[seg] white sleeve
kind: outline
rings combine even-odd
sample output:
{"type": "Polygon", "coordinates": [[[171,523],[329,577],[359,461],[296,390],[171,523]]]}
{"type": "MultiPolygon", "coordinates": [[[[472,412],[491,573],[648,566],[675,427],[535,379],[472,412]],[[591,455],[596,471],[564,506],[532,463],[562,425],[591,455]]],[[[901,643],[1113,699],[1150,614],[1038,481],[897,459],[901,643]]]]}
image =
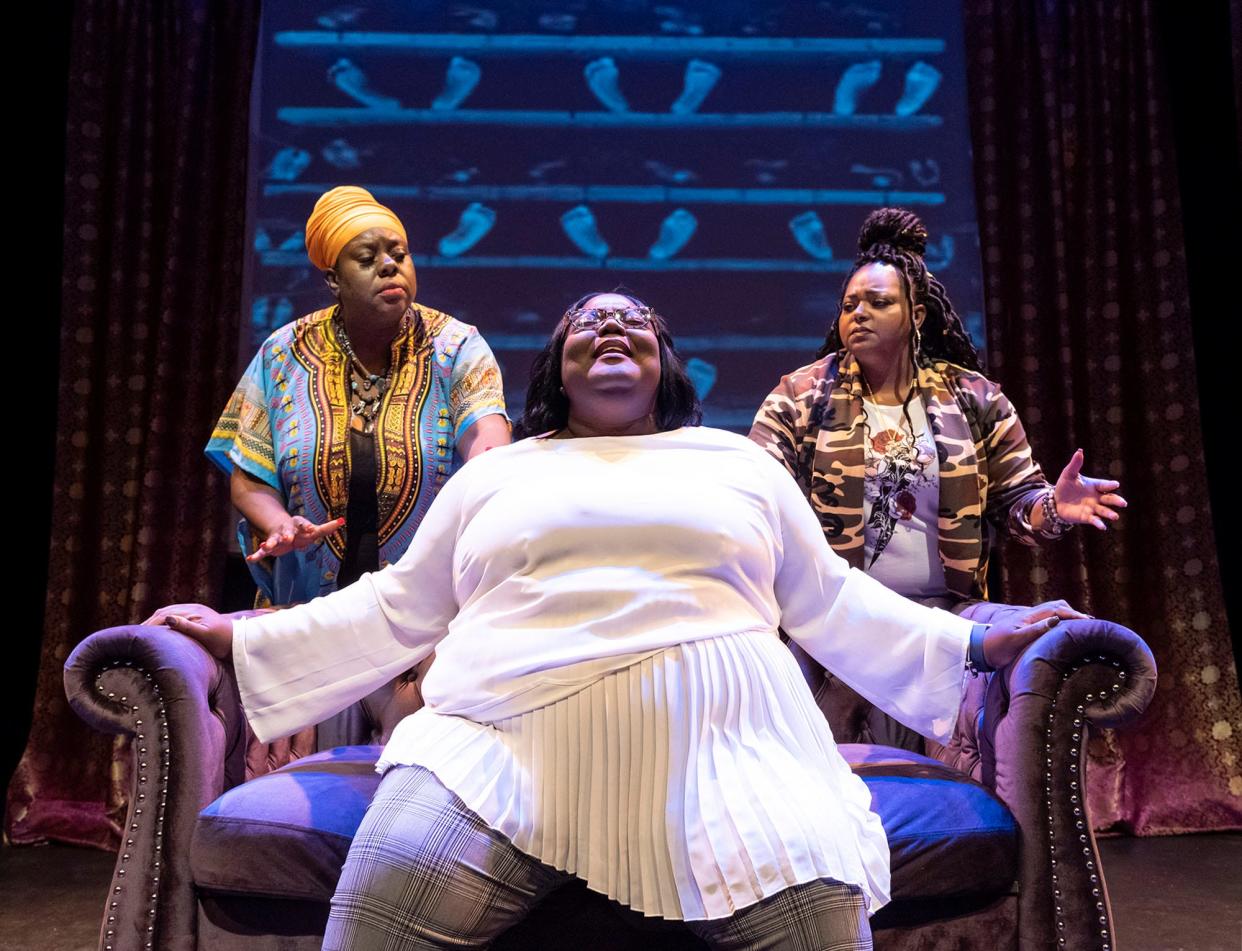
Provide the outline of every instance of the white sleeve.
{"type": "Polygon", "coordinates": [[[233,659],[242,702],[250,724],[261,741],[268,741],[318,722],[354,703],[429,655],[458,611],[453,582],[454,551],[462,520],[462,498],[469,476],[463,471],[450,479],[429,508],[405,554],[393,565],[376,573],[363,575],[352,585],[307,603],[265,615],[234,621],[233,659]]]}
{"type": "Polygon", "coordinates": [[[783,629],[821,664],[872,703],[921,734],[943,741],[950,737],[960,706],[972,622],[945,611],[924,607],[897,594],[847,563],[830,548],[810,507],[789,474],[772,461],[771,479],[780,521],[775,588],[783,629]]]}

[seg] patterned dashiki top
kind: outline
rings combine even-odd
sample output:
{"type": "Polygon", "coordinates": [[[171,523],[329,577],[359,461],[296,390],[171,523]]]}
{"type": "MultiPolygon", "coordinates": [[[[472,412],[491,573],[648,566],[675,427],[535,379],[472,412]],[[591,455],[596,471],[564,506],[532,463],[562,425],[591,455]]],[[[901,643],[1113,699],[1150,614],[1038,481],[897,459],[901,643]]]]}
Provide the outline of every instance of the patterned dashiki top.
{"type": "MultiPolygon", "coordinates": [[[[348,365],[333,326],[334,307],[311,313],[273,332],[259,349],[228,402],[205,449],[206,456],[229,474],[234,466],[281,492],[290,515],[300,515],[316,525],[346,515],[350,472],[348,365]]],[[[456,467],[455,446],[462,433],[484,415],[506,413],[500,371],[491,350],[475,328],[435,310],[415,304],[408,330],[393,341],[391,382],[375,423],[379,562],[382,568],[402,556],[434,497],[456,467]]],[[[248,566],[260,590],[260,601],[281,605],[305,601],[334,590],[346,544],[347,525],[322,544],[248,566]]],[[[244,518],[237,529],[242,552],[250,553],[258,543],[244,518]]]]}

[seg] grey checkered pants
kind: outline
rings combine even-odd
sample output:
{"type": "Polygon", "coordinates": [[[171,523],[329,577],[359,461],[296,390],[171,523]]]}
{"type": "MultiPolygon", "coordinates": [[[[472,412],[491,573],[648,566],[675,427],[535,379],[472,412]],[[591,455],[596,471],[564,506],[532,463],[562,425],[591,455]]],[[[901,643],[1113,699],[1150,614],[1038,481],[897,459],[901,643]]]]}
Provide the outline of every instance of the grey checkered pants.
{"type": "MultiPolygon", "coordinates": [[[[473,813],[430,772],[420,767],[396,767],[385,775],[352,843],[333,902],[323,948],[369,951],[408,949],[482,948],[526,915],[549,892],[572,878],[522,852],[473,813]]],[[[726,919],[686,922],[687,927],[720,951],[870,951],[872,943],[861,889],[825,880],[793,886],[726,919]]]]}

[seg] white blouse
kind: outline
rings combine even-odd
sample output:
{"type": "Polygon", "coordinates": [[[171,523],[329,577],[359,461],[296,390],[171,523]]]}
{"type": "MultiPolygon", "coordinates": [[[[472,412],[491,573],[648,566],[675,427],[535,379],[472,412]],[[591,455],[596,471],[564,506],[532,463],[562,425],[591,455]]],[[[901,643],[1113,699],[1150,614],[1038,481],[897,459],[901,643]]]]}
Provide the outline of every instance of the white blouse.
{"type": "Polygon", "coordinates": [[[422,685],[426,707],[399,725],[378,766],[423,764],[516,846],[644,913],[691,919],[721,917],[798,882],[826,876],[862,886],[873,911],[888,899],[887,845],[865,788],[844,762],[777,632],[778,626],[867,699],[923,734],[947,740],[959,707],[971,622],[897,596],[835,556],[793,479],[761,449],[741,436],[701,427],[647,436],[528,440],[475,458],[444,486],[400,562],[309,604],[234,623],[234,658],[243,704],[260,739],[286,735],[360,699],[435,650],[437,657],[422,685]]]}

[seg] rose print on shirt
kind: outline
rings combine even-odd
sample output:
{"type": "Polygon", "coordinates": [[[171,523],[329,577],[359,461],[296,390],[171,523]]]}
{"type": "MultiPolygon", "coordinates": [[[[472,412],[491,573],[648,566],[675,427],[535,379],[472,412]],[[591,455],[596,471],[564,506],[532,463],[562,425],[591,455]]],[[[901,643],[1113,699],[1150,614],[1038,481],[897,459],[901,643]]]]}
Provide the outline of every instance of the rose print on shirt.
{"type": "Polygon", "coordinates": [[[874,564],[889,542],[899,521],[909,521],[913,516],[916,505],[914,490],[931,482],[926,468],[937,460],[932,445],[920,443],[910,434],[897,429],[886,429],[870,435],[871,450],[866,461],[864,495],[872,505],[867,527],[874,529],[874,549],[868,567],[874,564]]]}

